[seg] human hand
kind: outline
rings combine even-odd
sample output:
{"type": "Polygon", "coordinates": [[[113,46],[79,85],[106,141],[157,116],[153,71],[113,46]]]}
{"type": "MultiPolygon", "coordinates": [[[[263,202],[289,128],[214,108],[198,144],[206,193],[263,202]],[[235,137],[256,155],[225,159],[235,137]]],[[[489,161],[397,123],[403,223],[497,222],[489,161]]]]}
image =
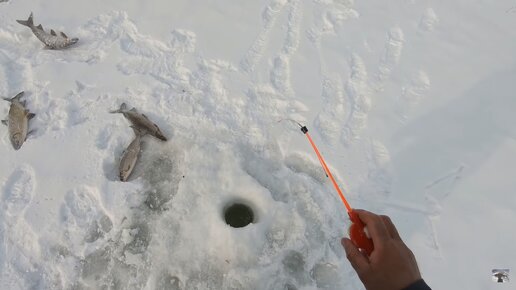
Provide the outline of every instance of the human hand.
{"type": "Polygon", "coordinates": [[[372,213],[364,210],[354,210],[365,225],[372,240],[375,248],[369,257],[363,253],[355,246],[351,240],[347,238],[343,238],[341,242],[346,252],[346,256],[357,273],[367,290],[400,290],[421,279],[421,276],[414,255],[401,239],[394,225],[388,216],[378,215],[372,213]]]}

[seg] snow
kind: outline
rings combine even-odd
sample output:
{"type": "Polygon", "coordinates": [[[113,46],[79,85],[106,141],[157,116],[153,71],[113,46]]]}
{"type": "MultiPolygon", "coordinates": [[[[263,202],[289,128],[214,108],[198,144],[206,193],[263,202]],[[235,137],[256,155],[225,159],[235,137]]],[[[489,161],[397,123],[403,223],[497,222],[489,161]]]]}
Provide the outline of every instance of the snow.
{"type": "MultiPolygon", "coordinates": [[[[28,108],[37,115],[29,124],[35,130],[19,151],[14,151],[4,127],[0,141],[0,289],[363,289],[339,242],[349,225],[344,209],[308,143],[293,120],[306,124],[353,207],[390,215],[417,258],[423,277],[433,288],[510,289],[511,283],[496,285],[491,280],[491,269],[516,269],[514,221],[516,217],[515,172],[516,168],[515,61],[516,41],[514,1],[423,1],[283,0],[255,1],[103,1],[11,0],[0,3],[0,96],[11,97],[24,89],[28,108]],[[141,158],[130,182],[118,182],[118,160],[134,136],[128,122],[120,114],[108,114],[123,102],[135,107],[159,126],[170,141],[164,143],[146,135],[141,158]],[[45,50],[30,30],[14,21],[27,18],[33,10],[35,23],[80,39],[78,45],[62,51],[45,50]],[[222,209],[234,201],[247,203],[255,212],[256,222],[238,230],[225,224],[222,209]]],[[[9,102],[1,103],[0,111],[7,116],[9,102]]]]}

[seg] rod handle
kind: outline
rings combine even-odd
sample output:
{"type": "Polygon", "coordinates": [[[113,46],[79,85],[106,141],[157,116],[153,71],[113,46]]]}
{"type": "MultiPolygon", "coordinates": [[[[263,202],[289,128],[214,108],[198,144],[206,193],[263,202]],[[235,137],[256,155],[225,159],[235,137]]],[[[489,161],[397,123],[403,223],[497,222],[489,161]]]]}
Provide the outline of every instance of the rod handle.
{"type": "Polygon", "coordinates": [[[369,238],[365,231],[365,225],[354,211],[350,211],[348,214],[352,223],[349,228],[349,235],[351,240],[355,245],[369,256],[370,256],[374,249],[374,245],[372,239],[369,238]]]}

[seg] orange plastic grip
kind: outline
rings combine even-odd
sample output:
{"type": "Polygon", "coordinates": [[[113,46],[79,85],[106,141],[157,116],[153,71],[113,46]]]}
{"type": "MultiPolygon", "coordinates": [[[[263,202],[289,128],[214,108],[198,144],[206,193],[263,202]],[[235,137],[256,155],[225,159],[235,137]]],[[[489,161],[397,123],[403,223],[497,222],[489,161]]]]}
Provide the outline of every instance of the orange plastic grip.
{"type": "Polygon", "coordinates": [[[374,245],[371,239],[367,237],[366,233],[364,231],[365,225],[354,211],[350,211],[348,214],[352,223],[349,228],[349,235],[351,240],[358,248],[363,250],[368,256],[372,253],[374,249],[374,245]]]}

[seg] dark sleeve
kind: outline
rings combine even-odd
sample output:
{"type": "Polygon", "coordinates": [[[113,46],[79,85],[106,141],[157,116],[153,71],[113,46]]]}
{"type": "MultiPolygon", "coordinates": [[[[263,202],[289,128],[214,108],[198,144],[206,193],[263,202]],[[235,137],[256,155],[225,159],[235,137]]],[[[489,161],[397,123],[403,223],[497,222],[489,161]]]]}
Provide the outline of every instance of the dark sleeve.
{"type": "Polygon", "coordinates": [[[431,288],[425,283],[423,279],[421,279],[419,280],[407,287],[401,290],[431,290],[431,288]]]}

